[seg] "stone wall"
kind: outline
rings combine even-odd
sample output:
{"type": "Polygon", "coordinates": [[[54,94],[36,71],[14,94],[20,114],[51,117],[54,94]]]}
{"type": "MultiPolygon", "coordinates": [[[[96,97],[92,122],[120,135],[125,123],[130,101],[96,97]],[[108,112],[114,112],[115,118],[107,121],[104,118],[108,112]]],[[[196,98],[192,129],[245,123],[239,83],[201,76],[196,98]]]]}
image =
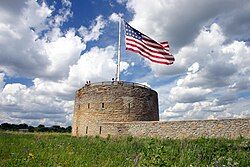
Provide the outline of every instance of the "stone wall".
{"type": "Polygon", "coordinates": [[[102,84],[102,83],[87,85],[80,89],[76,93],[74,111],[73,124],[72,129],[73,135],[94,134],[98,133],[99,130],[94,130],[96,125],[98,125],[103,122],[121,122],[144,121],[159,121],[158,100],[158,96],[157,92],[151,89],[139,84],[123,82],[110,82],[102,84]]]}
{"type": "Polygon", "coordinates": [[[173,138],[173,139],[180,138],[216,137],[235,138],[242,136],[250,139],[250,118],[242,119],[209,120],[178,121],[159,122],[158,99],[157,92],[145,86],[139,84],[123,82],[108,82],[103,83],[97,83],[85,86],[76,92],[73,121],[72,130],[72,136],[82,136],[86,135],[90,136],[94,136],[98,135],[104,137],[110,136],[130,135],[138,137],[143,137],[147,136],[150,137],[173,138]]]}
{"type": "Polygon", "coordinates": [[[174,121],[166,122],[154,121],[132,122],[110,122],[102,123],[90,126],[88,126],[88,133],[80,133],[77,135],[81,136],[88,135],[92,136],[99,135],[103,137],[107,137],[108,135],[115,136],[125,135],[129,135],[137,137],[155,137],[179,139],[186,138],[211,137],[214,138],[224,137],[222,138],[236,138],[242,136],[250,139],[250,118],[245,119],[235,119],[213,120],[205,120],[183,121],[174,121]]]}

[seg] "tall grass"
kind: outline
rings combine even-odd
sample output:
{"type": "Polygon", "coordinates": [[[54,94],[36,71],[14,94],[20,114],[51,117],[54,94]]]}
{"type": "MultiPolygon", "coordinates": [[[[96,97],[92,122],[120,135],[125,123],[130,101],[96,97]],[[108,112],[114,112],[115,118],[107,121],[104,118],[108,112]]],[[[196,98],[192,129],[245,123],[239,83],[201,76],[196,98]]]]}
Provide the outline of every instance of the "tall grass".
{"type": "Polygon", "coordinates": [[[235,140],[223,139],[208,139],[202,138],[194,140],[177,140],[150,138],[134,138],[130,136],[126,137],[116,138],[84,137],[78,138],[69,136],[71,134],[41,133],[26,133],[28,134],[13,132],[0,132],[0,166],[59,166],[75,166],[98,167],[137,166],[220,166],[250,166],[250,139],[239,138],[235,140]]]}

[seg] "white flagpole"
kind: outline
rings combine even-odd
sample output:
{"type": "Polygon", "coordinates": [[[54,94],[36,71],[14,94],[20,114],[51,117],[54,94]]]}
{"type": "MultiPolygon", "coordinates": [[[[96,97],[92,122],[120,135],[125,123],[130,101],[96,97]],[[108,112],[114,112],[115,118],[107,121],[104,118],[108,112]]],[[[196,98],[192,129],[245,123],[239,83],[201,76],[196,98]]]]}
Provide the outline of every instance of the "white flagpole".
{"type": "Polygon", "coordinates": [[[121,54],[121,18],[119,18],[118,29],[119,27],[119,31],[118,34],[119,32],[118,37],[118,49],[117,53],[118,57],[117,62],[117,72],[116,81],[120,81],[120,68],[121,54]]]}

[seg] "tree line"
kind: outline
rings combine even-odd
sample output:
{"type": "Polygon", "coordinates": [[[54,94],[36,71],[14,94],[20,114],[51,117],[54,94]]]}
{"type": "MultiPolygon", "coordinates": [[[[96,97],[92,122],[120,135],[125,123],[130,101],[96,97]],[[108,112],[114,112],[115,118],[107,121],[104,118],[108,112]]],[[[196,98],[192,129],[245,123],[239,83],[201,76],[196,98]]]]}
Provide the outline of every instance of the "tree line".
{"type": "Polygon", "coordinates": [[[54,132],[67,133],[71,133],[72,128],[71,126],[65,127],[67,128],[63,127],[57,125],[54,125],[50,127],[46,127],[46,126],[41,124],[36,127],[32,126],[30,126],[24,123],[25,124],[15,124],[3,123],[0,125],[0,129],[3,130],[16,131],[20,131],[37,132],[54,132]]]}

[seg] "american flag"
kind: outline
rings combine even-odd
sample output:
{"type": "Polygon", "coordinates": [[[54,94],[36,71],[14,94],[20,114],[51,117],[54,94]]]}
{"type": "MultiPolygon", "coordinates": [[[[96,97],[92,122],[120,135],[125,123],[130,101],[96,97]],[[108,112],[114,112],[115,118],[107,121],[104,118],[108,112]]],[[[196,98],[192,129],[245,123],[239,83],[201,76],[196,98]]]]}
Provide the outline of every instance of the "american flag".
{"type": "Polygon", "coordinates": [[[155,41],[149,37],[130,26],[127,22],[124,21],[125,25],[125,36],[126,50],[129,50],[139,54],[144,57],[156,63],[164,64],[168,65],[173,64],[174,60],[175,60],[173,56],[170,52],[169,50],[169,46],[168,42],[161,42],[159,43],[155,41]]]}

